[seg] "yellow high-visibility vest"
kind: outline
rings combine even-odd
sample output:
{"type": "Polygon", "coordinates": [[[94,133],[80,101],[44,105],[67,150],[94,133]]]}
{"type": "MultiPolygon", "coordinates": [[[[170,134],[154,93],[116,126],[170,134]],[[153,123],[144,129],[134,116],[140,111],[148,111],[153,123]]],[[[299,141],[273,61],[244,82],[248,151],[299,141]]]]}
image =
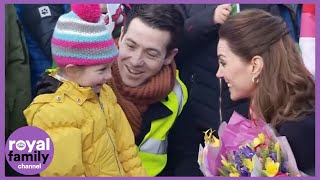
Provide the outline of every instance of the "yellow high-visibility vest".
{"type": "Polygon", "coordinates": [[[167,145],[168,147],[167,137],[168,133],[175,121],[177,117],[181,112],[183,108],[187,101],[188,95],[187,89],[183,82],[179,78],[179,73],[177,69],[176,74],[176,80],[174,88],[172,92],[168,95],[168,99],[160,102],[173,112],[170,116],[152,121],[150,130],[145,136],[143,140],[139,146],[139,155],[142,161],[143,165],[147,172],[151,176],[155,176],[159,174],[163,170],[166,165],[167,161],[167,145]]]}

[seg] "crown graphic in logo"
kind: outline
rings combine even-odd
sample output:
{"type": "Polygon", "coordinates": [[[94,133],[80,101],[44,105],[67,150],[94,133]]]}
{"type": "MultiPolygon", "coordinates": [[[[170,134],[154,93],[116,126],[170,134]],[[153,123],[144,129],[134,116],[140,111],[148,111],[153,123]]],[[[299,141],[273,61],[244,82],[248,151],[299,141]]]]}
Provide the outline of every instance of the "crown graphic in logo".
{"type": "Polygon", "coordinates": [[[19,148],[21,148],[25,147],[25,143],[21,142],[17,144],[18,149],[19,148]]]}

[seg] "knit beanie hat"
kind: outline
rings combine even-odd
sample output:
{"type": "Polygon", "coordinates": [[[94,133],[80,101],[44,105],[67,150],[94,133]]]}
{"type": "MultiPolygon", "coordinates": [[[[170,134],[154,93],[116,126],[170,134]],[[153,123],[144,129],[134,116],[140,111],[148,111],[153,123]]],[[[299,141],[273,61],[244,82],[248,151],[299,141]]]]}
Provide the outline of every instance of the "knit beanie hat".
{"type": "Polygon", "coordinates": [[[73,4],[69,13],[63,15],[58,19],[52,38],[51,45],[53,57],[59,67],[70,64],[77,65],[95,65],[109,63],[117,59],[119,53],[112,37],[108,30],[102,17],[100,8],[98,4],[73,4]]]}

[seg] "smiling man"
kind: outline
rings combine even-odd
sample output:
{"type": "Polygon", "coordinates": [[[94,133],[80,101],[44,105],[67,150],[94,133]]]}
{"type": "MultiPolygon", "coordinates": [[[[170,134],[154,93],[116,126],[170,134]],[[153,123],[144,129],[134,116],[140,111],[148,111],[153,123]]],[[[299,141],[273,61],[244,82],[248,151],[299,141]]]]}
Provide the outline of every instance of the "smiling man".
{"type": "Polygon", "coordinates": [[[139,147],[139,154],[146,169],[149,175],[154,176],[159,175],[165,166],[167,161],[167,135],[172,126],[187,100],[187,91],[185,86],[178,77],[178,73],[174,59],[178,51],[177,46],[178,41],[183,29],[184,23],[184,19],[178,10],[172,5],[152,5],[136,5],[130,10],[121,33],[119,40],[119,54],[118,61],[113,64],[112,69],[112,73],[113,79],[108,83],[112,88],[117,96],[118,102],[124,111],[129,121],[135,136],[136,143],[139,147]]]}
{"type": "MultiPolygon", "coordinates": [[[[177,117],[181,112],[188,98],[186,87],[179,78],[179,74],[174,59],[178,51],[177,44],[182,33],[184,25],[184,19],[174,5],[167,5],[163,4],[153,5],[136,5],[130,10],[121,33],[119,40],[119,56],[117,61],[112,64],[112,79],[107,84],[112,88],[116,95],[119,104],[125,113],[133,131],[135,136],[135,142],[139,149],[139,155],[145,168],[150,176],[155,176],[160,175],[166,165],[167,161],[168,134],[177,117]]],[[[49,93],[55,92],[57,87],[61,85],[58,81],[46,75],[41,78],[38,88],[38,94],[49,93]],[[46,89],[43,85],[47,85],[46,89]]],[[[114,117],[114,114],[109,115],[114,117]]]]}

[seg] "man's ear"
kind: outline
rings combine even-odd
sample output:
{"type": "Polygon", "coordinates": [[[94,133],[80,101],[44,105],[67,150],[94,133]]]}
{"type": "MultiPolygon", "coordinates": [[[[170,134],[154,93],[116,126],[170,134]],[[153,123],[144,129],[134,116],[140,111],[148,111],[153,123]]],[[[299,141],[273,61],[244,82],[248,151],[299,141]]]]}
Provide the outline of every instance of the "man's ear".
{"type": "Polygon", "coordinates": [[[258,77],[260,74],[263,68],[264,64],[263,58],[260,56],[254,56],[251,60],[251,65],[252,69],[251,70],[253,77],[258,77]]]}
{"type": "Polygon", "coordinates": [[[170,54],[167,54],[167,56],[164,61],[164,65],[168,65],[171,64],[175,57],[178,52],[178,50],[179,49],[175,48],[168,53],[170,54]]]}
{"type": "Polygon", "coordinates": [[[124,32],[124,27],[122,25],[121,29],[121,33],[119,38],[119,42],[123,40],[123,37],[125,33],[124,32]]]}

